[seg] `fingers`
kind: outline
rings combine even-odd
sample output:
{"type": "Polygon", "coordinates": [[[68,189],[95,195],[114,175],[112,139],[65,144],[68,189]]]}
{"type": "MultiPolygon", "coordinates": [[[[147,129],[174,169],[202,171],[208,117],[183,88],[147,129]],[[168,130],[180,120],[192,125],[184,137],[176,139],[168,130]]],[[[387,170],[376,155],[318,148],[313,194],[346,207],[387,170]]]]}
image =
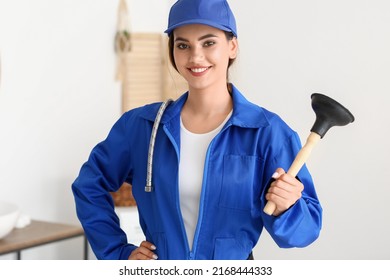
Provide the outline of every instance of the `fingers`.
{"type": "Polygon", "coordinates": [[[155,250],[156,249],[155,245],[150,242],[146,241],[142,241],[140,245],[140,246],[151,249],[151,250],[155,250]]]}
{"type": "Polygon", "coordinates": [[[143,241],[138,248],[135,249],[131,254],[128,259],[131,260],[154,260],[158,259],[158,256],[152,251],[156,250],[156,249],[155,245],[147,241],[143,241]]]}
{"type": "Polygon", "coordinates": [[[282,168],[278,168],[272,176],[276,180],[272,182],[266,195],[266,199],[271,201],[275,203],[277,210],[275,215],[279,214],[283,212],[289,208],[302,196],[302,192],[304,188],[303,184],[299,180],[292,176],[286,173],[282,168]]]}

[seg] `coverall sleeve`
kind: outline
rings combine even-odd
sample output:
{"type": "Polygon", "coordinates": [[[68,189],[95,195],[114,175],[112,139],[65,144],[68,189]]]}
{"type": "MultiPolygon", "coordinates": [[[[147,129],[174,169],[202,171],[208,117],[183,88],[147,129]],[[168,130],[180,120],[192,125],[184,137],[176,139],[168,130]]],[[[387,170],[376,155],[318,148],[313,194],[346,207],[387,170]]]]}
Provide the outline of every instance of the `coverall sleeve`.
{"type": "Polygon", "coordinates": [[[72,189],[75,201],[77,215],[83,227],[89,242],[95,254],[98,259],[127,259],[136,246],[127,243],[127,238],[125,233],[120,227],[119,219],[116,214],[114,208],[113,200],[109,192],[117,191],[125,180],[131,167],[131,160],[129,142],[129,133],[126,125],[128,117],[125,113],[116,123],[111,130],[106,139],[94,147],[87,161],[82,166],[78,176],[72,185],[72,189]]]}
{"type": "MultiPolygon", "coordinates": [[[[264,225],[267,230],[279,247],[284,248],[299,247],[303,247],[307,246],[313,242],[318,238],[322,225],[322,208],[318,199],[311,176],[305,164],[296,177],[304,184],[302,196],[299,200],[286,211],[277,217],[268,215],[263,212],[262,214],[264,225]]],[[[271,160],[268,165],[268,174],[272,174],[279,166],[287,171],[301,147],[301,144],[298,136],[295,132],[285,143],[276,157],[271,160]]],[[[264,207],[266,202],[265,195],[265,191],[262,197],[264,207]]],[[[271,178],[266,184],[268,188],[272,180],[271,178]]]]}

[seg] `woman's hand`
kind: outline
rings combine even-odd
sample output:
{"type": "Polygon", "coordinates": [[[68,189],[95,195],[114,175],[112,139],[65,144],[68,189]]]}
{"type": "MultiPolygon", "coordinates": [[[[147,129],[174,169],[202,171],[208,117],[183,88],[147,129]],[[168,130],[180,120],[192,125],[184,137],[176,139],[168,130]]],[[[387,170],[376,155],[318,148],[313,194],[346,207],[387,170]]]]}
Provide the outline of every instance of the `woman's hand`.
{"type": "Polygon", "coordinates": [[[294,177],[286,173],[282,168],[278,168],[272,177],[276,180],[271,183],[270,187],[266,195],[266,199],[275,203],[276,205],[276,209],[273,215],[278,216],[292,206],[297,200],[301,198],[304,187],[302,183],[294,177]]]}
{"type": "Polygon", "coordinates": [[[131,260],[155,260],[159,257],[153,252],[156,248],[153,244],[147,241],[143,241],[137,249],[133,250],[131,254],[128,259],[131,260]]]}

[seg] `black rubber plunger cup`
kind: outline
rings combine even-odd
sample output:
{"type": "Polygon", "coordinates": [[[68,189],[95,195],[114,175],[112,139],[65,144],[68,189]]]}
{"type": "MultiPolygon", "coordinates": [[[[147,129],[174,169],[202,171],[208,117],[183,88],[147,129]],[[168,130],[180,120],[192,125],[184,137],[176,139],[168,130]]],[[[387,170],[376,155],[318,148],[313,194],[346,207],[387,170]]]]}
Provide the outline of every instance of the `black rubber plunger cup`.
{"type": "MultiPolygon", "coordinates": [[[[354,121],[354,116],[342,105],[328,96],[318,93],[311,94],[312,107],[316,115],[316,119],[306,143],[298,153],[287,173],[294,177],[295,177],[308,158],[312,150],[321,138],[323,138],[327,131],[334,126],[344,126],[354,121]]],[[[272,201],[268,201],[264,209],[264,212],[271,216],[275,212],[276,206],[272,201]]]]}
{"type": "Polygon", "coordinates": [[[331,127],[336,126],[343,126],[348,124],[354,121],[354,116],[346,108],[336,101],[325,95],[319,93],[315,93],[311,95],[312,103],[312,107],[316,115],[316,120],[310,132],[314,132],[318,134],[323,138],[326,133],[331,127]]]}

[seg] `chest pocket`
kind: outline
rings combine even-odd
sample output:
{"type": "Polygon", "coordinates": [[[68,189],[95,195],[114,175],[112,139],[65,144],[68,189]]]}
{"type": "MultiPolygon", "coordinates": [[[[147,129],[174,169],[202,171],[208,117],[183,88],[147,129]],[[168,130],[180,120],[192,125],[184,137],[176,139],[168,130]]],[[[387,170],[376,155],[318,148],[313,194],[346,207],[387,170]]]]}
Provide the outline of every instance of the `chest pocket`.
{"type": "Polygon", "coordinates": [[[225,155],[223,163],[223,174],[219,206],[226,208],[249,211],[259,203],[256,198],[258,195],[258,186],[260,169],[261,159],[255,156],[239,155],[225,155]]]}

